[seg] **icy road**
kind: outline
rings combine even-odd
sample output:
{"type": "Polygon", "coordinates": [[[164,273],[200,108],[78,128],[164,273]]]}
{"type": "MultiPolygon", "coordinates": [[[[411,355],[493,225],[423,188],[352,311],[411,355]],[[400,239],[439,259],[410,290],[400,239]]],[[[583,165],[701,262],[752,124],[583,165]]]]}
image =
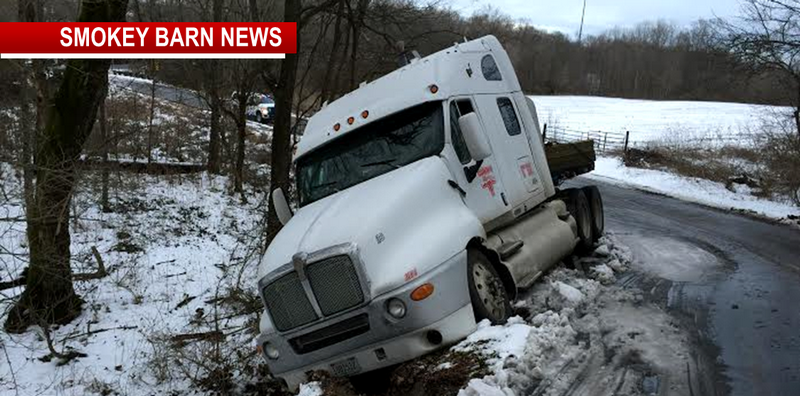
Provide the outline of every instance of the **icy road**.
{"type": "Polygon", "coordinates": [[[607,229],[633,250],[633,270],[620,280],[626,287],[639,288],[645,291],[650,299],[684,322],[686,328],[697,332],[699,354],[704,355],[708,372],[713,376],[714,394],[751,395],[787,395],[800,393],[800,232],[783,225],[771,224],[738,215],[636,190],[622,188],[593,181],[602,191],[606,208],[607,229]]]}

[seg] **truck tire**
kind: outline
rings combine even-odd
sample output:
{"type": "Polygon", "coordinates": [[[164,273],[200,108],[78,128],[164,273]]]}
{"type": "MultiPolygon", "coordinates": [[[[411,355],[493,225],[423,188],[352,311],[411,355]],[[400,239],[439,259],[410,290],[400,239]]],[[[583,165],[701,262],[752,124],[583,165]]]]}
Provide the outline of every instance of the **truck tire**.
{"type": "Polygon", "coordinates": [[[599,189],[595,186],[587,186],[582,189],[588,201],[591,213],[592,221],[592,227],[593,241],[595,242],[600,239],[604,232],[604,208],[602,198],[599,189]]]}
{"type": "Polygon", "coordinates": [[[468,286],[476,322],[479,322],[484,319],[489,319],[492,324],[504,324],[511,314],[512,310],[508,294],[499,275],[493,265],[485,255],[479,251],[472,249],[468,249],[468,286]]]}
{"type": "Polygon", "coordinates": [[[594,242],[591,210],[586,196],[583,190],[579,189],[570,189],[565,191],[567,195],[566,203],[570,214],[574,217],[577,224],[577,230],[579,241],[576,251],[580,253],[588,252],[592,249],[594,242]]]}

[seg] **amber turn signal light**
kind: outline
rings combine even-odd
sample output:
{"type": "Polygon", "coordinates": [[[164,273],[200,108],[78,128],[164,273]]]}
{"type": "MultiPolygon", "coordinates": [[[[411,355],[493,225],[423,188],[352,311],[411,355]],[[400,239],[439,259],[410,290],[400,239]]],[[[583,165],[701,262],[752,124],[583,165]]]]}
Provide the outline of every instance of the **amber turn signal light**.
{"type": "Polygon", "coordinates": [[[349,117],[347,121],[349,125],[351,125],[355,122],[355,118],[351,116],[352,117],[349,117]]]}
{"type": "Polygon", "coordinates": [[[437,93],[439,89],[437,85],[434,84],[429,87],[430,91],[432,94],[436,94],[437,93]]]}
{"type": "Polygon", "coordinates": [[[434,286],[430,283],[426,283],[413,290],[410,296],[413,301],[420,301],[432,295],[434,291],[434,286]]]}
{"type": "Polygon", "coordinates": [[[338,132],[340,130],[341,126],[338,122],[337,124],[335,124],[333,128],[334,130],[334,131],[338,132]]]}
{"type": "Polygon", "coordinates": [[[369,114],[370,113],[366,110],[365,110],[361,112],[361,117],[365,119],[368,118],[369,114]]]}

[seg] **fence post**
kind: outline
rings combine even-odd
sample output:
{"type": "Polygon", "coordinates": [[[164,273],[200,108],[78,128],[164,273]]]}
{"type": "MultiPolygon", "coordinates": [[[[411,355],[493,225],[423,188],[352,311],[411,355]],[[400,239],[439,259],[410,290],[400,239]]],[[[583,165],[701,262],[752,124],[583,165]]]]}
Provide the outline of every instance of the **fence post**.
{"type": "Polygon", "coordinates": [[[607,131],[604,135],[603,144],[602,152],[605,153],[606,149],[607,139],[608,134],[607,131]]]}
{"type": "Polygon", "coordinates": [[[628,149],[629,139],[629,131],[626,131],[626,133],[624,143],[624,153],[627,153],[628,149]]]}

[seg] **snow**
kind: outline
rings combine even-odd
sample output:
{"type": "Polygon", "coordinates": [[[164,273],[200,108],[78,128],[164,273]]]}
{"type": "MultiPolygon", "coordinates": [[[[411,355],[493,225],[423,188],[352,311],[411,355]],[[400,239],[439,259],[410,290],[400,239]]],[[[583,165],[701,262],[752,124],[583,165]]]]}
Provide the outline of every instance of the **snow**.
{"type": "Polygon", "coordinates": [[[786,107],[735,103],[695,101],[664,101],[640,100],[587,96],[530,96],[536,105],[540,123],[577,131],[599,131],[623,133],[630,130],[630,142],[637,143],[666,139],[696,140],[707,139],[718,139],[743,142],[749,141],[749,136],[758,132],[767,120],[777,115],[791,114],[791,109],[786,107]]]}
{"type": "MultiPolygon", "coordinates": [[[[577,289],[573,287],[562,282],[556,281],[553,285],[558,292],[571,303],[579,303],[584,299],[584,295],[577,289]]],[[[613,276],[613,272],[611,275],[613,276]]]]}
{"type": "Polygon", "coordinates": [[[297,396],[322,396],[323,392],[319,382],[311,382],[305,383],[300,385],[300,388],[297,396]]]}
{"type": "Polygon", "coordinates": [[[800,209],[791,203],[767,200],[750,195],[747,191],[733,192],[725,188],[723,184],[703,179],[684,177],[669,172],[657,170],[625,167],[619,158],[599,157],[596,162],[594,171],[585,176],[589,178],[622,186],[637,188],[670,196],[676,198],[722,209],[734,209],[752,212],[773,219],[783,219],[790,215],[800,216],[800,209]]]}
{"type": "MultiPolygon", "coordinates": [[[[78,293],[86,301],[81,315],[70,324],[51,328],[56,349],[73,348],[87,355],[63,366],[38,360],[49,353],[40,331],[36,327],[21,335],[0,332],[0,356],[13,364],[0,364],[0,393],[78,395],[107,390],[128,395],[164,394],[193,388],[190,382],[174,365],[176,351],[169,347],[169,337],[175,334],[207,331],[217,316],[225,313],[221,305],[209,302],[233,286],[240,271],[246,278],[256,267],[247,267],[248,243],[261,227],[259,202],[244,204],[228,193],[228,178],[201,174],[177,178],[138,176],[126,182],[141,183],[138,187],[111,190],[113,213],[100,212],[95,197],[84,193],[85,188],[79,188],[74,200],[80,219],[71,223],[73,264],[74,272],[91,272],[97,268],[88,250],[94,245],[99,250],[109,273],[104,279],[74,283],[78,293]]],[[[24,222],[0,222],[0,247],[18,253],[27,253],[24,222]]],[[[237,329],[245,325],[246,315],[218,321],[227,339],[239,342],[243,353],[250,351],[252,335],[237,329]]],[[[4,191],[18,191],[20,180],[10,176],[8,164],[1,164],[4,191]]],[[[16,275],[25,265],[24,256],[0,259],[9,274],[16,275]]],[[[21,292],[21,287],[2,292],[0,321],[4,321],[12,297],[21,292]]],[[[12,201],[0,204],[0,217],[21,215],[21,205],[12,201]]],[[[252,287],[251,282],[244,282],[245,291],[252,287]]],[[[186,346],[187,353],[195,353],[191,346],[186,346]]]]}
{"type": "Polygon", "coordinates": [[[602,264],[591,268],[594,277],[599,281],[604,284],[609,284],[614,283],[615,279],[614,272],[611,267],[605,264],[602,264]]]}
{"type": "MultiPolygon", "coordinates": [[[[607,312],[617,308],[630,299],[629,295],[615,287],[604,287],[597,281],[583,276],[579,271],[557,268],[523,296],[517,307],[531,310],[526,319],[520,316],[513,317],[504,325],[491,326],[487,321],[481,322],[477,331],[452,349],[456,351],[477,353],[486,357],[492,374],[484,377],[471,379],[465,388],[459,392],[459,396],[509,396],[536,393],[534,389],[551,394],[559,394],[576,379],[564,376],[567,372],[576,375],[570,368],[575,360],[587,360],[591,353],[596,353],[583,341],[579,340],[579,331],[589,332],[594,337],[601,338],[601,332],[622,331],[610,323],[606,328],[596,325],[607,312]]],[[[611,260],[620,262],[618,267],[623,271],[628,265],[629,250],[618,242],[615,236],[608,235],[601,239],[599,250],[603,255],[596,254],[588,258],[596,265],[612,270],[601,263],[611,260]]]]}

